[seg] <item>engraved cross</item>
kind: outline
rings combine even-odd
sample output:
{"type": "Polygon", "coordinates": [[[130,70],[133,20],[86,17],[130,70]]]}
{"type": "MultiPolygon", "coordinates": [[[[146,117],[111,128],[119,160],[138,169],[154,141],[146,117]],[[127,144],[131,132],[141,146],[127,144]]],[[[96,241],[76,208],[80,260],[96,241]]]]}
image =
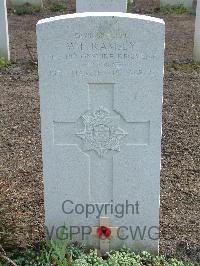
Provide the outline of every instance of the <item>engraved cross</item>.
{"type": "Polygon", "coordinates": [[[149,145],[149,137],[150,123],[149,121],[139,122],[127,122],[120,113],[114,110],[114,95],[115,83],[90,83],[88,86],[88,109],[85,113],[81,114],[79,121],[69,122],[71,121],[66,121],[62,122],[54,121],[54,145],[76,146],[80,150],[88,154],[89,158],[89,174],[90,186],[88,189],[88,201],[96,203],[110,203],[113,199],[113,157],[117,155],[121,150],[126,148],[126,146],[143,145],[149,145]]]}

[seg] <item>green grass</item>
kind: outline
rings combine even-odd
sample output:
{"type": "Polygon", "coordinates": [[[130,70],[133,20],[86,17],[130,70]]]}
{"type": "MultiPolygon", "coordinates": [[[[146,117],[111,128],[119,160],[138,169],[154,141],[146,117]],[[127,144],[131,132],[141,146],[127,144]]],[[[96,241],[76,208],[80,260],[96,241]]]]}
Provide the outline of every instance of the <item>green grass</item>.
{"type": "Polygon", "coordinates": [[[63,3],[52,3],[49,7],[49,9],[53,12],[66,12],[67,10],[67,5],[63,3]]]}
{"type": "Polygon", "coordinates": [[[9,65],[10,64],[5,58],[1,57],[0,58],[0,69],[5,67],[9,65]]]}
{"type": "Polygon", "coordinates": [[[200,72],[200,64],[196,63],[186,63],[184,64],[180,63],[182,64],[174,63],[165,63],[165,69],[168,70],[173,69],[177,71],[181,71],[190,73],[194,71],[199,72],[200,72]]]}
{"type": "MultiPolygon", "coordinates": [[[[30,249],[16,250],[9,254],[6,254],[6,257],[8,257],[18,266],[48,266],[52,265],[57,266],[88,266],[92,265],[97,266],[145,266],[192,266],[196,265],[190,262],[183,262],[176,259],[167,259],[163,256],[154,256],[147,252],[143,252],[139,254],[136,254],[127,249],[122,249],[119,251],[112,251],[106,254],[103,258],[98,256],[96,250],[91,250],[87,252],[84,246],[76,244],[64,244],[60,241],[51,241],[47,244],[43,243],[38,250],[30,249]]],[[[9,262],[5,260],[1,265],[4,266],[10,266],[9,262]]]]}
{"type": "Polygon", "coordinates": [[[130,0],[128,0],[127,11],[128,13],[132,13],[134,11],[135,1],[132,2],[132,4],[130,0]]]}
{"type": "Polygon", "coordinates": [[[22,6],[16,6],[15,9],[15,13],[20,16],[20,15],[31,14],[35,13],[36,12],[40,12],[41,10],[41,8],[40,7],[36,7],[28,4],[26,4],[22,6]]]}
{"type": "Polygon", "coordinates": [[[183,6],[184,5],[165,5],[160,7],[160,11],[165,14],[177,14],[190,13],[192,10],[183,6]]]}

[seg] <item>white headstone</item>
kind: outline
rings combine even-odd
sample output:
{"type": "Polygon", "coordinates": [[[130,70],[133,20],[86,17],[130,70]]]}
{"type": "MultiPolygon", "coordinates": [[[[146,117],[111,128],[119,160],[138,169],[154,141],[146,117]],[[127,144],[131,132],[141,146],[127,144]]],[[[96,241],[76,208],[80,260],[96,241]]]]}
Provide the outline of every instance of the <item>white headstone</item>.
{"type": "Polygon", "coordinates": [[[1,0],[0,3],[0,57],[2,57],[6,59],[6,60],[10,60],[9,42],[8,30],[7,15],[6,0],[1,0]]]}
{"type": "Polygon", "coordinates": [[[8,4],[9,7],[16,6],[20,6],[25,4],[29,4],[34,6],[41,7],[43,6],[43,4],[42,0],[7,0],[8,4]]]}
{"type": "Polygon", "coordinates": [[[193,6],[193,0],[160,0],[160,4],[163,6],[168,5],[182,5],[188,8],[192,8],[193,6]]]}
{"type": "Polygon", "coordinates": [[[127,10],[127,0],[76,0],[76,10],[77,14],[79,12],[124,12],[124,14],[127,10]]]}
{"type": "MultiPolygon", "coordinates": [[[[118,248],[126,245],[135,250],[147,250],[157,252],[158,248],[159,213],[160,176],[161,124],[163,87],[164,39],[164,20],[145,16],[119,13],[81,13],[45,19],[38,22],[37,29],[40,85],[44,180],[45,194],[45,207],[46,225],[50,233],[56,235],[60,226],[68,226],[66,238],[86,242],[99,248],[99,242],[92,232],[92,228],[104,225],[104,219],[108,219],[110,227],[119,229],[116,237],[116,231],[111,230],[112,239],[109,244],[110,248],[118,248]]],[[[108,247],[108,243],[100,244],[104,247],[108,247]]]]}
{"type": "Polygon", "coordinates": [[[194,46],[193,57],[195,62],[200,62],[200,2],[198,1],[197,0],[196,15],[195,27],[194,42],[194,46]]]}

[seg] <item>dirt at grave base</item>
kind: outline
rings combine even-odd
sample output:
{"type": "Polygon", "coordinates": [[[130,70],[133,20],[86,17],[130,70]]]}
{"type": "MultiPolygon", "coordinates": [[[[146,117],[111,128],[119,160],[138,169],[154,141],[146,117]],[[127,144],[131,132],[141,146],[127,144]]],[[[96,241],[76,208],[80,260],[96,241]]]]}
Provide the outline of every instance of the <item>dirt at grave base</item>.
{"type": "MultiPolygon", "coordinates": [[[[200,72],[198,67],[191,66],[192,58],[194,19],[193,15],[165,16],[156,12],[155,16],[163,17],[166,22],[166,52],[165,61],[168,62],[165,73],[163,119],[162,160],[161,183],[161,231],[160,252],[169,255],[174,254],[187,259],[192,259],[200,262],[200,194],[199,171],[199,161],[200,155],[198,130],[199,114],[200,72]]],[[[9,14],[9,27],[12,59],[16,62],[6,69],[0,70],[1,111],[2,126],[1,131],[2,136],[1,155],[2,164],[1,171],[2,176],[0,183],[1,195],[0,200],[4,201],[4,207],[7,207],[7,212],[4,218],[10,223],[25,225],[29,225],[29,232],[18,237],[18,242],[23,246],[28,244],[31,238],[35,241],[43,237],[44,212],[43,199],[42,165],[41,150],[38,83],[37,68],[31,61],[36,55],[35,23],[43,17],[55,16],[55,13],[44,12],[31,15],[20,16],[9,14]]]]}

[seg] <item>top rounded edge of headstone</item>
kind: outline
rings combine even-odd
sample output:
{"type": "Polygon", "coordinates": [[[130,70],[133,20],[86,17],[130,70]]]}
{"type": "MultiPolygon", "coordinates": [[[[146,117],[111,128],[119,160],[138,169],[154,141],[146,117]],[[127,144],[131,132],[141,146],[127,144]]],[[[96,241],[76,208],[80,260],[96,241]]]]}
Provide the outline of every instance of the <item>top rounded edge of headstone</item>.
{"type": "Polygon", "coordinates": [[[82,13],[78,13],[63,15],[53,17],[42,19],[37,22],[37,26],[40,26],[38,25],[54,22],[60,20],[72,19],[77,18],[96,17],[116,17],[125,18],[136,19],[146,21],[153,22],[165,25],[165,24],[164,20],[159,18],[143,15],[126,13],[116,12],[86,12],[82,13]]]}

